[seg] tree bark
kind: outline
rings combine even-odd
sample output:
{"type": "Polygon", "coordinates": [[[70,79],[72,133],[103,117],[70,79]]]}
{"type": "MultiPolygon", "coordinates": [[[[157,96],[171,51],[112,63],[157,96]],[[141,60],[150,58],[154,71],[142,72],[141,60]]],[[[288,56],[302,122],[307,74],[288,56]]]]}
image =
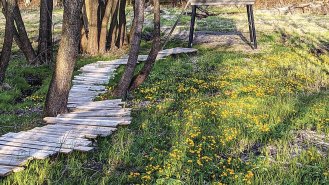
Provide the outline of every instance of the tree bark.
{"type": "MultiPolygon", "coordinates": [[[[14,37],[17,44],[24,54],[29,64],[37,64],[39,63],[39,59],[38,59],[36,54],[28,37],[23,20],[18,6],[17,4],[14,9],[14,18],[16,25],[16,27],[14,31],[17,33],[18,38],[15,36],[14,37]],[[16,30],[17,27],[17,32],[16,30]]],[[[15,33],[13,34],[16,35],[15,33]]]]}
{"type": "Polygon", "coordinates": [[[87,51],[88,54],[94,55],[98,53],[98,5],[99,7],[98,0],[96,3],[95,0],[87,0],[85,1],[86,7],[88,20],[89,26],[88,40],[87,51]]]}
{"type": "Polygon", "coordinates": [[[51,0],[41,0],[40,5],[40,21],[39,30],[38,49],[38,53],[40,61],[40,63],[50,63],[52,60],[52,21],[53,1],[51,0]]]}
{"type": "Polygon", "coordinates": [[[126,17],[125,12],[126,4],[126,0],[120,0],[119,17],[118,33],[118,37],[116,42],[116,46],[119,48],[121,48],[126,42],[127,41],[126,36],[126,17]]]}
{"type": "Polygon", "coordinates": [[[127,65],[125,69],[125,71],[118,85],[115,89],[113,93],[114,96],[119,97],[124,97],[126,94],[134,74],[134,73],[138,59],[138,53],[140,48],[141,36],[144,20],[144,0],[138,0],[140,1],[135,1],[135,7],[136,11],[135,18],[135,26],[133,39],[131,43],[131,47],[130,51],[127,65]]]}
{"type": "Polygon", "coordinates": [[[54,72],[46,99],[45,108],[44,112],[45,116],[55,116],[61,113],[67,112],[67,104],[69,92],[71,85],[71,80],[72,76],[78,53],[79,44],[81,31],[81,18],[82,0],[64,0],[64,10],[62,32],[61,40],[54,72]]]}
{"type": "Polygon", "coordinates": [[[4,42],[2,50],[0,57],[0,83],[1,85],[4,81],[5,77],[5,73],[9,63],[11,54],[11,50],[13,41],[13,37],[14,21],[13,13],[16,3],[17,3],[16,0],[6,0],[8,1],[2,0],[3,7],[7,10],[5,11],[6,17],[5,15],[6,19],[5,31],[4,42]]]}
{"type": "Polygon", "coordinates": [[[105,53],[106,51],[106,44],[108,29],[108,24],[110,19],[113,19],[113,13],[115,10],[116,6],[118,2],[118,0],[108,0],[107,2],[105,11],[103,19],[101,25],[100,37],[99,42],[99,53],[105,53]]]}
{"type": "Polygon", "coordinates": [[[88,42],[89,25],[88,20],[86,8],[85,2],[82,9],[82,18],[81,33],[80,50],[82,53],[86,53],[87,52],[88,42]]]}
{"type": "MultiPolygon", "coordinates": [[[[16,22],[16,28],[14,24],[13,32],[13,37],[17,45],[23,53],[26,59],[29,64],[33,64],[38,63],[38,59],[30,41],[27,34],[25,27],[18,5],[16,4],[14,9],[13,11],[14,23],[16,22]]],[[[4,6],[3,11],[4,16],[6,16],[6,6],[5,8],[4,6]]]]}
{"type": "Polygon", "coordinates": [[[150,73],[153,67],[156,60],[156,58],[158,54],[161,49],[161,44],[160,25],[160,4],[159,0],[154,0],[154,30],[153,34],[154,36],[151,50],[145,63],[143,67],[137,76],[135,76],[132,83],[131,84],[129,89],[130,91],[135,89],[139,86],[146,80],[150,73]]]}
{"type": "Polygon", "coordinates": [[[115,47],[116,40],[117,36],[118,26],[118,19],[119,3],[121,2],[117,1],[117,3],[115,5],[115,9],[112,15],[111,22],[110,26],[107,40],[108,44],[111,49],[115,47]]]}

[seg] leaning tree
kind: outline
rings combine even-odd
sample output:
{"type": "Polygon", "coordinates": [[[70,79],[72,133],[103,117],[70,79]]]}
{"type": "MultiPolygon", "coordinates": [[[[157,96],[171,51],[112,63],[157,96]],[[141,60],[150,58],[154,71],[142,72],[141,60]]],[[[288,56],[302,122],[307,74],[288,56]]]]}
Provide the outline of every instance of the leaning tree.
{"type": "Polygon", "coordinates": [[[67,104],[69,91],[71,87],[71,80],[78,53],[80,37],[81,37],[81,16],[83,1],[81,0],[65,0],[63,3],[64,8],[63,21],[62,32],[61,39],[54,71],[48,92],[47,94],[44,112],[45,116],[57,116],[58,114],[67,112],[67,104]]]}
{"type": "Polygon", "coordinates": [[[161,49],[160,24],[160,4],[159,0],[153,0],[154,10],[154,22],[153,41],[152,46],[147,59],[143,67],[136,76],[132,76],[134,75],[138,58],[138,52],[140,47],[141,33],[143,24],[144,6],[144,1],[136,1],[135,6],[135,19],[133,25],[134,25],[132,41],[131,42],[131,49],[129,55],[128,62],[123,75],[119,83],[113,92],[113,95],[117,97],[124,97],[128,91],[130,91],[136,88],[140,85],[146,80],[150,73],[156,60],[157,55],[161,49]]]}
{"type": "Polygon", "coordinates": [[[2,84],[4,82],[5,74],[7,68],[10,60],[11,55],[11,51],[13,40],[14,20],[14,16],[13,14],[15,6],[17,3],[17,1],[15,0],[2,0],[2,3],[3,7],[5,10],[4,12],[6,20],[5,31],[4,42],[0,57],[0,84],[2,84]]]}

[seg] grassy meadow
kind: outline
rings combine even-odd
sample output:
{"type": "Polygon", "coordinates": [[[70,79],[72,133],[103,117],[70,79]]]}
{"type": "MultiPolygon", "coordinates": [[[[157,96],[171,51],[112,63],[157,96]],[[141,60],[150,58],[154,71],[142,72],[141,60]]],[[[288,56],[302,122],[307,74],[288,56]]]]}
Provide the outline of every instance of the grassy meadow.
{"type": "MultiPolygon", "coordinates": [[[[186,184],[329,184],[329,160],[328,156],[329,144],[329,57],[328,53],[329,43],[328,17],[317,15],[280,15],[256,11],[256,19],[260,49],[255,51],[239,39],[232,39],[234,44],[213,44],[196,42],[197,54],[192,56],[182,55],[168,58],[157,62],[149,78],[140,88],[128,95],[128,105],[133,108],[131,125],[122,127],[110,137],[96,139],[97,148],[94,152],[86,153],[75,152],[68,155],[58,155],[46,160],[30,162],[26,170],[11,175],[0,180],[0,184],[169,184],[173,185],[186,184]]],[[[12,61],[9,69],[7,83],[13,88],[8,91],[0,91],[0,122],[3,134],[9,131],[18,131],[41,125],[43,103],[51,75],[51,66],[29,67],[18,57],[12,61]],[[41,83],[35,86],[28,83],[27,77],[40,79],[41,83]],[[25,90],[32,91],[22,98],[25,90]]],[[[234,9],[232,14],[225,15],[199,20],[197,30],[224,31],[225,33],[237,30],[246,33],[245,11],[238,12],[234,9]],[[224,17],[228,20],[223,25],[216,23],[224,17]]],[[[118,56],[95,57],[83,57],[79,59],[76,69],[85,64],[98,60],[112,59],[118,56]]],[[[175,39],[168,44],[167,48],[182,46],[186,46],[187,41],[175,39]]],[[[124,69],[123,65],[118,71],[116,78],[109,83],[109,91],[115,85],[124,69]]],[[[181,25],[185,26],[182,31],[187,30],[189,16],[184,16],[181,25]]],[[[146,52],[151,42],[143,42],[142,52],[146,52]]],[[[174,23],[167,20],[165,27],[174,23]]],[[[104,94],[101,98],[110,98],[108,94],[104,94]]]]}

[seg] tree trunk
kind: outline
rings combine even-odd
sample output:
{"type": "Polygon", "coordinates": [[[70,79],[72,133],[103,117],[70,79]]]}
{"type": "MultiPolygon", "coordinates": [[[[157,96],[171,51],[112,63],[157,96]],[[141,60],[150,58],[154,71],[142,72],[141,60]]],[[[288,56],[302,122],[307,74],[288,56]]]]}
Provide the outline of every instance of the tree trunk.
{"type": "Polygon", "coordinates": [[[125,12],[126,4],[126,0],[120,0],[119,17],[118,33],[118,37],[116,42],[116,46],[119,48],[120,48],[125,44],[127,39],[126,38],[126,17],[125,12]]]}
{"type": "Polygon", "coordinates": [[[16,27],[14,31],[18,34],[18,38],[14,37],[17,44],[24,54],[29,64],[37,64],[39,63],[39,59],[38,59],[30,41],[27,34],[23,20],[18,6],[17,4],[14,9],[14,18],[16,25],[16,27]],[[17,27],[17,32],[16,30],[17,27]]]}
{"type": "Polygon", "coordinates": [[[137,76],[136,76],[131,84],[129,89],[130,91],[135,89],[145,81],[149,75],[153,67],[156,60],[156,58],[158,54],[161,49],[161,45],[160,26],[160,4],[159,0],[154,0],[154,32],[153,34],[154,36],[151,50],[145,63],[142,69],[137,76]]]}
{"type": "Polygon", "coordinates": [[[88,40],[87,53],[93,55],[97,54],[98,52],[98,11],[98,0],[96,3],[95,0],[86,0],[85,2],[86,6],[88,21],[89,27],[88,40]]]}
{"type": "Polygon", "coordinates": [[[115,11],[118,0],[108,0],[107,2],[105,11],[103,19],[101,25],[100,37],[99,42],[99,53],[105,53],[106,51],[106,42],[108,29],[108,25],[110,18],[113,19],[113,12],[115,11]]]}
{"type": "Polygon", "coordinates": [[[67,104],[69,92],[71,85],[71,80],[72,76],[78,53],[79,44],[81,31],[81,18],[82,0],[64,0],[64,10],[63,19],[62,34],[56,63],[54,72],[46,99],[45,108],[44,112],[45,116],[55,116],[61,113],[67,112],[67,104]]]}
{"type": "Polygon", "coordinates": [[[134,15],[131,27],[129,31],[129,36],[128,40],[129,38],[128,42],[131,42],[133,39],[135,24],[134,26],[135,22],[135,19],[136,15],[135,6],[134,2],[132,3],[134,15]]]}
{"type": "Polygon", "coordinates": [[[127,65],[125,69],[125,71],[118,85],[115,90],[114,89],[113,95],[117,97],[124,97],[126,94],[134,74],[134,73],[138,58],[138,54],[140,47],[141,37],[144,20],[144,0],[140,0],[135,2],[135,7],[136,11],[135,18],[135,24],[136,26],[134,30],[134,34],[133,39],[131,43],[131,47],[130,51],[127,65]]]}
{"type": "Polygon", "coordinates": [[[53,1],[51,0],[41,0],[40,5],[40,20],[39,31],[38,48],[38,52],[39,58],[41,63],[50,63],[52,60],[52,21],[53,1]]]}
{"type": "Polygon", "coordinates": [[[80,50],[82,53],[86,53],[87,51],[88,43],[88,39],[89,27],[87,14],[85,2],[82,9],[82,18],[81,33],[80,50]]]}
{"type": "Polygon", "coordinates": [[[4,42],[2,50],[0,57],[0,83],[1,85],[4,81],[5,77],[5,73],[9,63],[11,54],[11,51],[13,40],[14,18],[13,15],[14,8],[17,2],[15,1],[17,0],[7,0],[7,2],[4,0],[2,0],[3,7],[7,10],[5,11],[6,15],[6,20],[5,31],[4,42]]]}
{"type": "MultiPolygon", "coordinates": [[[[16,28],[15,25],[14,24],[13,33],[14,39],[17,45],[23,53],[26,58],[26,59],[29,64],[33,64],[38,63],[38,59],[30,41],[27,34],[25,27],[18,5],[15,5],[15,7],[13,11],[14,22],[16,22],[16,28]]],[[[4,6],[3,11],[4,16],[6,16],[6,9],[4,6]]]]}
{"type": "Polygon", "coordinates": [[[111,22],[110,26],[107,40],[108,44],[111,49],[115,47],[116,40],[117,36],[118,26],[118,19],[119,3],[121,2],[117,1],[117,3],[115,5],[115,9],[112,15],[111,22]]]}

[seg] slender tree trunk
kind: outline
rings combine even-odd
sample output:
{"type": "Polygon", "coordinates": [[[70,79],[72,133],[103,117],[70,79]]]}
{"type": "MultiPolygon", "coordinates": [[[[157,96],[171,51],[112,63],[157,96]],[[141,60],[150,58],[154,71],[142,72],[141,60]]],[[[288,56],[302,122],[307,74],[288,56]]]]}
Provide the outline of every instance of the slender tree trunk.
{"type": "Polygon", "coordinates": [[[106,51],[106,42],[108,29],[108,25],[110,18],[113,19],[113,12],[114,12],[116,7],[113,5],[117,5],[118,1],[119,0],[108,0],[107,2],[105,11],[103,19],[101,25],[100,37],[99,42],[99,53],[105,53],[106,51]]]}
{"type": "Polygon", "coordinates": [[[159,0],[153,0],[154,4],[154,31],[153,35],[154,35],[152,46],[152,47],[149,54],[147,59],[142,69],[139,73],[133,80],[133,81],[130,86],[129,90],[132,90],[136,88],[140,85],[146,80],[150,73],[153,67],[156,60],[156,58],[158,54],[161,49],[161,45],[160,26],[160,4],[159,0]]]}
{"type": "Polygon", "coordinates": [[[127,65],[125,69],[125,71],[118,85],[115,90],[114,89],[113,95],[119,97],[124,97],[126,94],[134,74],[138,58],[138,53],[140,48],[141,36],[144,20],[144,0],[139,0],[135,2],[136,15],[135,13],[135,24],[136,26],[134,30],[134,34],[133,39],[131,43],[131,47],[130,51],[127,65]]]}
{"type": "Polygon", "coordinates": [[[110,27],[108,32],[109,32],[107,41],[108,41],[109,48],[111,48],[111,49],[115,47],[116,37],[117,39],[118,19],[119,3],[121,2],[117,1],[117,3],[115,5],[115,9],[112,15],[110,27]]]}
{"type": "Polygon", "coordinates": [[[129,41],[129,42],[133,40],[134,31],[135,25],[134,26],[135,22],[135,19],[136,15],[135,6],[134,2],[132,3],[134,15],[131,27],[129,33],[129,39],[128,37],[129,41]]]}
{"type": "MultiPolygon", "coordinates": [[[[23,53],[26,58],[26,59],[29,64],[33,64],[38,63],[38,59],[30,41],[27,34],[23,20],[20,13],[19,7],[16,5],[13,11],[14,23],[16,22],[16,27],[14,26],[13,31],[14,39],[17,45],[23,53]]],[[[6,16],[6,9],[4,6],[3,11],[4,16],[6,16]]]]}
{"type": "Polygon", "coordinates": [[[87,14],[86,7],[85,3],[84,3],[82,11],[82,22],[83,24],[81,26],[81,37],[80,46],[80,50],[82,53],[86,53],[87,51],[88,43],[88,39],[89,27],[87,14]]]}
{"type": "Polygon", "coordinates": [[[120,48],[125,44],[127,39],[126,38],[126,17],[125,12],[126,4],[126,0],[120,0],[119,17],[118,33],[118,37],[116,42],[116,46],[119,48],[120,48]]]}
{"type": "Polygon", "coordinates": [[[16,34],[14,32],[15,37],[14,37],[17,44],[24,54],[29,64],[35,64],[39,63],[39,59],[38,59],[30,41],[27,34],[23,20],[18,6],[17,4],[14,9],[14,18],[16,25],[16,27],[14,31],[17,33],[18,38],[16,38],[16,34]],[[17,32],[16,30],[17,27],[17,32]]]}
{"type": "Polygon", "coordinates": [[[87,53],[93,55],[94,55],[98,53],[98,20],[98,5],[99,7],[98,1],[92,0],[87,0],[85,1],[86,5],[87,14],[89,26],[88,40],[87,53]]]}
{"type": "Polygon", "coordinates": [[[39,31],[38,48],[38,52],[39,58],[41,63],[50,63],[52,60],[52,21],[53,1],[51,0],[41,0],[40,5],[40,20],[39,31]]]}
{"type": "Polygon", "coordinates": [[[13,14],[14,8],[17,2],[15,1],[17,0],[6,0],[8,1],[2,0],[3,7],[7,10],[5,11],[6,15],[6,20],[5,31],[4,42],[2,50],[0,57],[0,83],[1,85],[4,81],[5,77],[5,73],[9,63],[11,54],[11,50],[13,41],[14,19],[13,14]]]}
{"type": "Polygon", "coordinates": [[[67,103],[69,92],[71,85],[71,80],[72,76],[78,53],[79,44],[81,31],[81,18],[82,0],[64,0],[64,10],[62,32],[61,40],[54,72],[49,89],[46,100],[45,108],[44,112],[45,116],[55,116],[61,113],[67,112],[67,103]]]}

